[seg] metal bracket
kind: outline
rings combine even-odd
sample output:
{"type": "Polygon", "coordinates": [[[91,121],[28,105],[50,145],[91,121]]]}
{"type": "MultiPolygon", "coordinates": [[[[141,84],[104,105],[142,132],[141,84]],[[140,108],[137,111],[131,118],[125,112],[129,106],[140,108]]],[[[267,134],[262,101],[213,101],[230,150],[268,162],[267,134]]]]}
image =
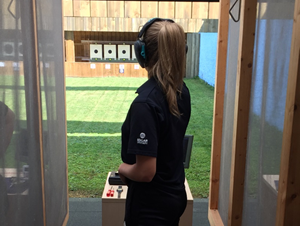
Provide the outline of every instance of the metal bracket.
{"type": "Polygon", "coordinates": [[[243,0],[236,0],[232,6],[231,7],[229,11],[229,13],[234,22],[239,22],[240,18],[241,5],[241,1],[243,0]],[[232,13],[233,8],[234,8],[238,1],[239,1],[238,17],[237,20],[232,13]]]}
{"type": "MultiPolygon", "coordinates": [[[[18,10],[16,6],[16,15],[13,15],[15,14],[10,10],[12,9],[10,9],[12,4],[14,0],[11,0],[7,8],[8,12],[12,15],[13,18],[18,19],[20,18],[20,15],[17,15],[18,13],[19,14],[17,10],[18,10]]],[[[18,4],[17,1],[16,4],[18,4]]]]}

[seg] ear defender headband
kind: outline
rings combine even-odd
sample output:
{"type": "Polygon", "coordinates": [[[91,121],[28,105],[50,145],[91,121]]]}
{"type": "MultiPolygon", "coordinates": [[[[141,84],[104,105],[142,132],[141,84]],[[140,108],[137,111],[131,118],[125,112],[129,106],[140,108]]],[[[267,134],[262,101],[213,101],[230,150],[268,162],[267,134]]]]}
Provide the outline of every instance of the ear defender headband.
{"type": "MultiPolygon", "coordinates": [[[[134,44],[134,48],[136,57],[141,67],[144,68],[146,67],[146,63],[147,61],[146,56],[146,52],[145,43],[143,40],[143,36],[144,34],[147,30],[154,22],[161,21],[168,21],[172,23],[176,23],[173,20],[169,19],[158,18],[154,18],[150,20],[143,26],[138,35],[138,39],[137,40],[134,44]]],[[[186,54],[188,50],[188,47],[186,44],[186,54]]]]}

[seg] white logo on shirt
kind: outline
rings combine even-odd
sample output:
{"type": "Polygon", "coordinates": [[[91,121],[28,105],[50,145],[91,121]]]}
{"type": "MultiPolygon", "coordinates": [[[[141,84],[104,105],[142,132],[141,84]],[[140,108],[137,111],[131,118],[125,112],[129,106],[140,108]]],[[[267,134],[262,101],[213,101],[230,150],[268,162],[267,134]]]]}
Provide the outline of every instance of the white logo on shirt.
{"type": "Polygon", "coordinates": [[[144,139],[146,136],[146,134],[142,132],[141,134],[140,132],[140,138],[137,138],[137,144],[147,145],[148,143],[148,139],[144,139]]]}
{"type": "Polygon", "coordinates": [[[140,138],[144,139],[146,135],[144,135],[146,134],[142,132],[141,134],[140,132],[140,138]]]}

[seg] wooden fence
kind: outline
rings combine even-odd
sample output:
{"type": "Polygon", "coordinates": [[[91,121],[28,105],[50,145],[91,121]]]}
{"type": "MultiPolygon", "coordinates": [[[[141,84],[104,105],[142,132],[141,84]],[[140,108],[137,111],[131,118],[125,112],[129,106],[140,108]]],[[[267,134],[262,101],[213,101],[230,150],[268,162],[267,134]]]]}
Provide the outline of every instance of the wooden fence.
{"type": "Polygon", "coordinates": [[[168,2],[148,1],[101,1],[87,0],[83,1],[73,0],[64,0],[64,30],[71,31],[104,31],[127,32],[137,32],[140,26],[146,23],[151,18],[158,17],[175,19],[174,20],[184,28],[185,32],[198,32],[203,22],[202,19],[217,19],[219,12],[219,3],[197,2],[176,2],[172,1],[168,2]]]}
{"type": "Polygon", "coordinates": [[[70,77],[108,77],[112,76],[127,77],[147,77],[148,75],[146,70],[140,67],[138,63],[104,63],[82,62],[65,62],[65,76],[70,77]]]}

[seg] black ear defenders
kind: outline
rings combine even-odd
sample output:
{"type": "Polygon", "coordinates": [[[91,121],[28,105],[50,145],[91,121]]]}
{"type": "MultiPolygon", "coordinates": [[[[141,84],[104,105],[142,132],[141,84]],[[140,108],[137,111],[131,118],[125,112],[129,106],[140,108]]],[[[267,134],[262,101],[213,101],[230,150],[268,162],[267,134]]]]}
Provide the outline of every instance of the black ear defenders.
{"type": "MultiPolygon", "coordinates": [[[[147,30],[154,22],[161,21],[168,21],[172,23],[174,23],[174,21],[170,19],[156,18],[154,18],[150,20],[143,26],[138,35],[138,39],[137,40],[134,44],[134,48],[136,57],[141,67],[144,68],[146,67],[146,63],[147,61],[146,56],[146,52],[145,43],[143,40],[143,36],[144,34],[147,30]]],[[[188,50],[188,47],[186,44],[186,54],[188,50]]]]}

